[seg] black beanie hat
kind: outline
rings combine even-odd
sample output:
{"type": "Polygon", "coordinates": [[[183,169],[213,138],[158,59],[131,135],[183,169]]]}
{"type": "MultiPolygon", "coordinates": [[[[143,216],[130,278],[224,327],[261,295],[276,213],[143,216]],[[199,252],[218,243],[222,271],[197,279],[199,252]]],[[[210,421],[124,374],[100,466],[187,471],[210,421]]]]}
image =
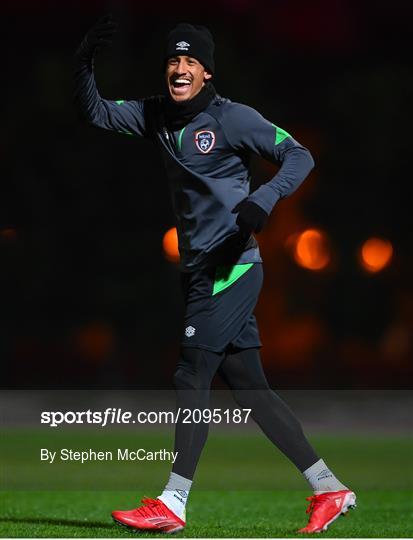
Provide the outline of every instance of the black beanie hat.
{"type": "Polygon", "coordinates": [[[165,53],[165,63],[170,57],[182,55],[193,57],[198,60],[204,67],[207,71],[213,74],[215,69],[214,58],[214,49],[215,47],[212,35],[206,27],[199,25],[193,25],[186,23],[181,23],[171,30],[167,37],[165,53]]]}

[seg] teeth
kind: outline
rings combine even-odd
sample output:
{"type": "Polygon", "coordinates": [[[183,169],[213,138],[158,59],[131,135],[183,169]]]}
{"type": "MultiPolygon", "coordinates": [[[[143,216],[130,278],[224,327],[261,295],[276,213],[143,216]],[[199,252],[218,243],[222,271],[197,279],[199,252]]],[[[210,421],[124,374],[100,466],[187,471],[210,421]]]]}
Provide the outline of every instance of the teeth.
{"type": "Polygon", "coordinates": [[[175,83],[186,84],[189,84],[187,85],[191,84],[191,82],[187,80],[183,79],[179,79],[175,80],[175,83]]]}

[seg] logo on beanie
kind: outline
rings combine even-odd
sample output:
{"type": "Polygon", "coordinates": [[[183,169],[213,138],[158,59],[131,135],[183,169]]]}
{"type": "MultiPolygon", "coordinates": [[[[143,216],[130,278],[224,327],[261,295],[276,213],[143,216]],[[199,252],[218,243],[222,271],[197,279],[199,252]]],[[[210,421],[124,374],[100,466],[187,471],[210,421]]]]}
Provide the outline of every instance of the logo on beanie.
{"type": "Polygon", "coordinates": [[[179,41],[181,42],[176,43],[176,50],[183,50],[187,51],[190,46],[190,44],[184,41],[179,41]]]}
{"type": "Polygon", "coordinates": [[[215,134],[211,131],[207,131],[203,130],[205,131],[200,131],[195,133],[195,142],[197,147],[201,152],[205,154],[211,151],[214,146],[215,142],[215,134]]]}

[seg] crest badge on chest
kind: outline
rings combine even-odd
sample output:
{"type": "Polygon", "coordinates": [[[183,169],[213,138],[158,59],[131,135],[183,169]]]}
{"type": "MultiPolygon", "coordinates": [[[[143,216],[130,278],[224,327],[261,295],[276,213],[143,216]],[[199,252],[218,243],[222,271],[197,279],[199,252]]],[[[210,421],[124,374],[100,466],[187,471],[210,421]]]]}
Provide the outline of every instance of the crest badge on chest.
{"type": "Polygon", "coordinates": [[[215,135],[213,131],[202,130],[195,133],[195,142],[197,147],[201,152],[205,154],[210,152],[214,146],[216,141],[215,135]]]}

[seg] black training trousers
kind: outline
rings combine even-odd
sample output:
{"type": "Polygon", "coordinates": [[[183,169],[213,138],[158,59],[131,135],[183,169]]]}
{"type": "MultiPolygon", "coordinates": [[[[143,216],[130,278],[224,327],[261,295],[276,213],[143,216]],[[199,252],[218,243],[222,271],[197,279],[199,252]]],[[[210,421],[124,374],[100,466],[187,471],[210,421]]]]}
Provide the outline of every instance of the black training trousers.
{"type": "MultiPolygon", "coordinates": [[[[294,414],[278,395],[269,388],[262,366],[258,348],[242,349],[218,353],[204,349],[183,347],[181,355],[174,378],[177,396],[177,407],[191,409],[208,409],[211,383],[217,371],[231,389],[236,402],[242,408],[251,408],[251,415],[265,434],[298,468],[302,472],[319,460],[317,455],[306,438],[300,424],[294,414]]],[[[208,423],[184,423],[180,422],[176,424],[175,439],[175,450],[178,454],[172,470],[185,478],[192,479],[208,434],[208,423]]]]}

